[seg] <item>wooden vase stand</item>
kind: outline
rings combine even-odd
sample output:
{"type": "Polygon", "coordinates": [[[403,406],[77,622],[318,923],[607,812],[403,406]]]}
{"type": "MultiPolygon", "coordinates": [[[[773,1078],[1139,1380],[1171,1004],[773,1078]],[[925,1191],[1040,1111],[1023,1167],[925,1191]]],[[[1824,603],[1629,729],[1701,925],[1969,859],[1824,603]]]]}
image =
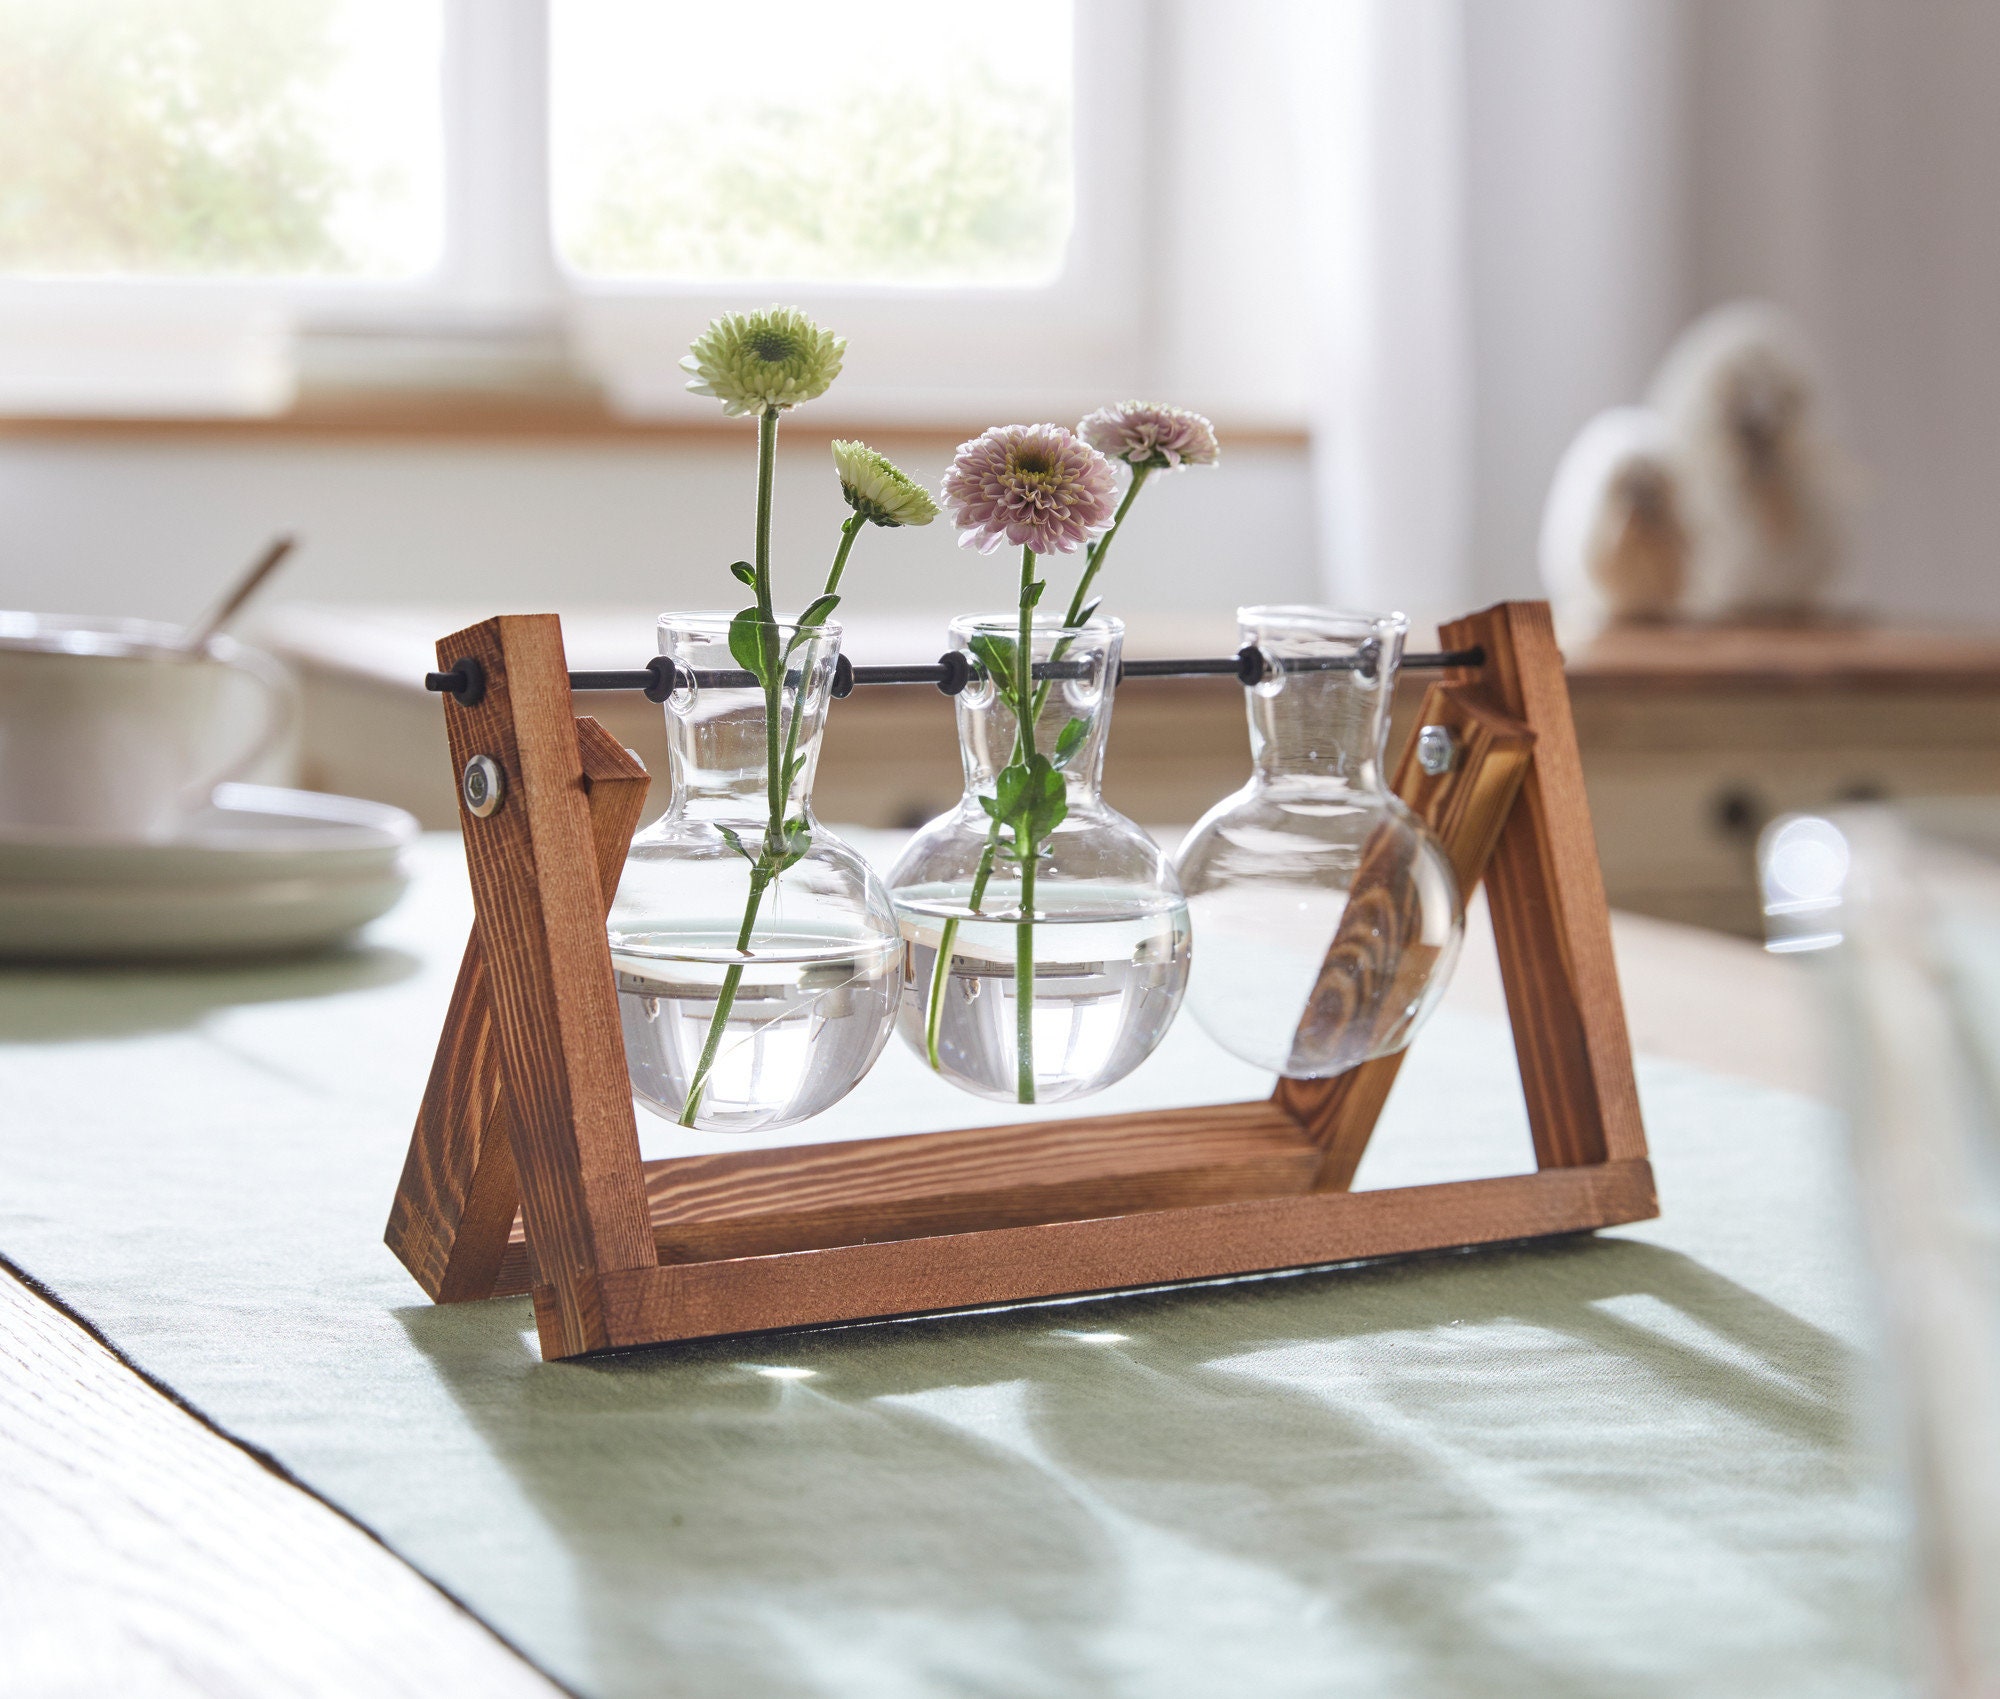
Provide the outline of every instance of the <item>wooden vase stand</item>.
{"type": "MultiPolygon", "coordinates": [[[[454,775],[483,754],[502,775],[498,809],[461,813],[476,912],[385,1239],[432,1299],[446,1303],[531,1292],[544,1357],[1121,1289],[1587,1231],[1658,1214],[1568,697],[1545,603],[1504,603],[1444,627],[1445,645],[1485,655],[1430,686],[1418,724],[1450,731],[1456,759],[1434,774],[1405,748],[1393,788],[1438,834],[1467,893],[1485,879],[1537,1162],[1535,1173],[1361,1192],[1349,1185],[1403,1058],[1389,1054],[1328,1080],[1282,1079],[1269,1100],[642,1162],[604,921],[647,790],[646,771],[592,719],[574,717],[560,624],[554,615],[498,616],[441,640],[440,668],[476,659],[485,678],[478,702],[444,706],[454,775]]],[[[1405,922],[1366,854],[1307,1019],[1337,1017],[1343,985],[1402,960],[1405,922]]]]}

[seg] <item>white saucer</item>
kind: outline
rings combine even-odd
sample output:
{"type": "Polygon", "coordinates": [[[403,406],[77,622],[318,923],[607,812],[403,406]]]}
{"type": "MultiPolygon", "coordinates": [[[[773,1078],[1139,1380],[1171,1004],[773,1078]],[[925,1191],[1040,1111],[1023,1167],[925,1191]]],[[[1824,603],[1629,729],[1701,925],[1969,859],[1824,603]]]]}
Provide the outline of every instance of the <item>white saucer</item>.
{"type": "Polygon", "coordinates": [[[166,842],[60,840],[45,833],[0,835],[0,957],[99,961],[288,952],[324,946],[344,938],[394,905],[409,882],[402,854],[418,833],[416,820],[400,809],[358,799],[248,785],[220,786],[213,802],[166,842]]]}

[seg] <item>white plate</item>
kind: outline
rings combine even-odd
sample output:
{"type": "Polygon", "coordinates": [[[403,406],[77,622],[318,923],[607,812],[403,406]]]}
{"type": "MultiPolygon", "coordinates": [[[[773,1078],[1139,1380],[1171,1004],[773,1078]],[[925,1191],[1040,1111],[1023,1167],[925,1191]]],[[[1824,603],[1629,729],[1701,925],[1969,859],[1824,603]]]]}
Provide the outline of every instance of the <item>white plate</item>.
{"type": "Polygon", "coordinates": [[[274,954],[323,947],[345,938],[393,906],[409,883],[402,852],[418,833],[415,819],[399,809],[358,799],[231,784],[170,843],[62,842],[19,837],[0,841],[0,958],[103,961],[274,954]]]}
{"type": "Polygon", "coordinates": [[[420,828],[411,814],[386,804],[347,797],[245,784],[218,786],[211,806],[190,817],[170,840],[80,840],[58,834],[19,829],[0,835],[0,884],[220,885],[289,879],[349,879],[390,873],[420,828]]]}
{"type": "Polygon", "coordinates": [[[397,872],[348,880],[281,880],[211,886],[187,884],[141,886],[0,884],[0,959],[118,961],[289,953],[324,947],[342,940],[393,906],[408,885],[407,875],[397,872]]]}

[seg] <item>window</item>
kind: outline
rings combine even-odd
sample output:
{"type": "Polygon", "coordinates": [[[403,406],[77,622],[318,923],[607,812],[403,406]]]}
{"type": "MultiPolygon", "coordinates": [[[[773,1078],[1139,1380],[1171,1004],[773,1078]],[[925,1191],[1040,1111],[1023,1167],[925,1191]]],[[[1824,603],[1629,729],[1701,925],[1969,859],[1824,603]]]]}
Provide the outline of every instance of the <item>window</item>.
{"type": "Polygon", "coordinates": [[[0,0],[0,272],[17,277],[417,277],[436,269],[442,249],[442,138],[438,100],[441,20],[438,6],[402,0],[37,0],[0,0]]]}
{"type": "Polygon", "coordinates": [[[1068,0],[1015,0],[1000,30],[985,9],[908,0],[837,9],[816,0],[765,0],[747,59],[740,14],[699,0],[558,0],[553,13],[554,218],[560,257],[579,276],[702,282],[773,280],[896,285],[1043,285],[1060,274],[1073,216],[1071,5],[1068,0]],[[658,67],[679,63],[683,74],[666,80],[658,67]]]}
{"type": "Polygon", "coordinates": [[[1062,406],[1135,383],[1147,330],[1144,79],[1153,9],[1143,0],[1015,0],[1003,14],[928,0],[764,0],[753,14],[708,0],[0,0],[0,408],[32,410],[113,407],[123,384],[140,410],[266,410],[282,405],[300,357],[319,382],[491,385],[533,365],[519,350],[533,343],[581,365],[627,410],[707,417],[683,392],[678,356],[714,312],[783,295],[840,327],[856,347],[841,389],[846,416],[958,422],[1022,396],[1062,406]],[[147,322],[161,379],[145,379],[147,322]]]}

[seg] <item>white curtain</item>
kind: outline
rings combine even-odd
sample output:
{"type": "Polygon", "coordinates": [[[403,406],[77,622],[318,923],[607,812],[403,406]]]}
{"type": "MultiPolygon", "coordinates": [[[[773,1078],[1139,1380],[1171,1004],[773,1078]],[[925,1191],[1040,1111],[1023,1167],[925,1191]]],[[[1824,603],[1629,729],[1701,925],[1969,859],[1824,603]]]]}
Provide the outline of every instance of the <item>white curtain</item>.
{"type": "Polygon", "coordinates": [[[1546,480],[1568,439],[1597,408],[1635,397],[1688,307],[1684,230],[1686,67],[1683,0],[1292,0],[1290,88],[1300,159],[1300,217],[1318,342],[1311,419],[1324,593],[1339,604],[1404,607],[1422,621],[1535,588],[1534,542],[1546,480]]]}
{"type": "Polygon", "coordinates": [[[1320,341],[1312,409],[1314,475],[1326,593],[1336,604],[1403,608],[1431,615],[1466,603],[1472,460],[1472,356],[1464,245],[1464,62],[1461,0],[1305,0],[1295,8],[1298,49],[1290,64],[1300,143],[1303,248],[1320,341]]]}

